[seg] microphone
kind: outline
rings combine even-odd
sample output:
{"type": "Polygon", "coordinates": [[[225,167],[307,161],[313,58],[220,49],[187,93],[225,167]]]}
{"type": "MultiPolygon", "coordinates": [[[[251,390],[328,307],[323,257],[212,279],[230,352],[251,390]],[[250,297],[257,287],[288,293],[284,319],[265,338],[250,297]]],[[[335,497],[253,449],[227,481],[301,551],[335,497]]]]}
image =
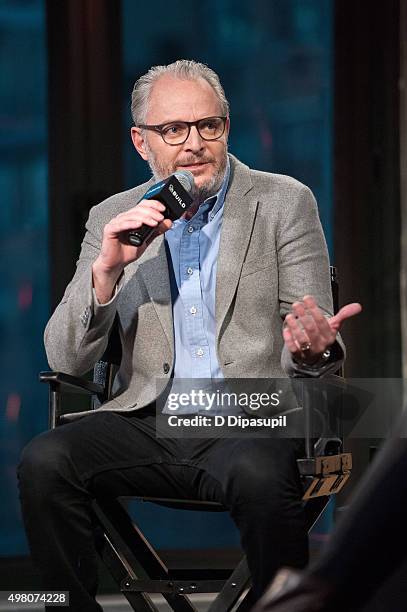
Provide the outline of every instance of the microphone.
{"type": "MultiPolygon", "coordinates": [[[[166,208],[163,213],[164,217],[173,220],[178,219],[182,214],[186,212],[193,202],[192,193],[194,186],[194,179],[193,174],[188,170],[176,172],[164,180],[152,186],[141,199],[152,199],[160,201],[166,208]]],[[[140,228],[133,230],[128,233],[128,240],[130,244],[137,247],[142,245],[152,234],[156,228],[143,224],[140,228]]]]}

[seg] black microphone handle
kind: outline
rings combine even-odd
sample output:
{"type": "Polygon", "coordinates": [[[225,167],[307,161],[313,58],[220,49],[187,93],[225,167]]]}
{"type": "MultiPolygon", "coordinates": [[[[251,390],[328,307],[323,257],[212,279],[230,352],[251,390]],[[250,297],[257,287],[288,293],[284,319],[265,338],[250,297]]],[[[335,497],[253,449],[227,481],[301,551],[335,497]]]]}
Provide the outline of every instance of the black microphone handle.
{"type": "Polygon", "coordinates": [[[131,245],[138,247],[142,245],[153,233],[157,227],[153,227],[143,224],[141,227],[135,230],[131,230],[128,234],[128,240],[131,245]]]}
{"type": "MultiPolygon", "coordinates": [[[[178,173],[181,177],[177,178],[177,172],[150,188],[139,202],[145,199],[149,200],[152,199],[161,202],[165,207],[163,214],[164,218],[168,218],[172,220],[178,219],[193,204],[193,199],[189,192],[191,191],[193,184],[193,175],[187,171],[178,173]],[[184,184],[186,180],[186,187],[184,184]]],[[[140,228],[128,231],[127,240],[133,246],[138,247],[151,237],[156,228],[143,224],[140,228]]]]}

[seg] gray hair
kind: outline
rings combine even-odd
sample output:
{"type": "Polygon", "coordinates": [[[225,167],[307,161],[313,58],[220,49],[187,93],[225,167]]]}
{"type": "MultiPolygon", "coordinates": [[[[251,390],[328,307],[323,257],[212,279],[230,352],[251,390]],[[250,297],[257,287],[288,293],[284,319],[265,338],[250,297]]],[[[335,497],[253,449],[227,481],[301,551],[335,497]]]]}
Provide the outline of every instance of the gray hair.
{"type": "Polygon", "coordinates": [[[176,78],[188,80],[197,80],[201,78],[205,79],[213,89],[219,100],[221,107],[221,113],[225,116],[229,116],[229,104],[226,98],[225,93],[218,76],[213,70],[206,65],[192,60],[178,60],[168,65],[156,66],[150,68],[148,72],[140,77],[135,83],[132,94],[131,111],[132,117],[135,125],[145,123],[146,119],[149,99],[153,85],[162,75],[170,75],[176,78]]]}

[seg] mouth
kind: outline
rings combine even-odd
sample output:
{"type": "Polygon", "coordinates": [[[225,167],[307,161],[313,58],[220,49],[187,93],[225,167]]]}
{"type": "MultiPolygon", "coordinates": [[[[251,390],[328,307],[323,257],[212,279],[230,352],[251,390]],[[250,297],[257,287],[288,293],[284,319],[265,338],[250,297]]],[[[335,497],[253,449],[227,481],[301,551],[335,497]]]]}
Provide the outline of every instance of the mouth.
{"type": "Polygon", "coordinates": [[[211,162],[198,162],[190,164],[185,164],[179,165],[179,168],[181,168],[192,171],[201,169],[208,165],[211,162]]]}

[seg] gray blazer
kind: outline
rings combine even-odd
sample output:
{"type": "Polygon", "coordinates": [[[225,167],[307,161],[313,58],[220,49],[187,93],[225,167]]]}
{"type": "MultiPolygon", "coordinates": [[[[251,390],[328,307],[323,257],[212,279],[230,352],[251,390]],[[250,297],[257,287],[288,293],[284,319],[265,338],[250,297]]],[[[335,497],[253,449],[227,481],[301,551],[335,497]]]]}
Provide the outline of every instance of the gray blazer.
{"type": "MultiPolygon", "coordinates": [[[[301,374],[301,368],[294,363],[282,340],[282,317],[289,312],[292,303],[307,294],[313,295],[326,315],[332,315],[332,306],[328,254],[314,197],[307,187],[290,177],[252,170],[231,155],[231,177],[225,201],[217,268],[216,291],[216,346],[219,363],[225,378],[259,378],[282,377],[301,374]]],[[[127,266],[115,295],[108,304],[99,305],[93,296],[91,267],[99,252],[104,227],[114,216],[134,206],[150,186],[150,182],[111,197],[94,207],[90,212],[76,272],[45,330],[45,345],[50,368],[79,376],[90,370],[103,354],[116,311],[119,317],[123,355],[113,399],[103,405],[102,410],[128,411],[141,408],[154,401],[166,386],[174,364],[174,338],[169,276],[163,235],[155,239],[138,260],[127,266]]],[[[337,369],[343,356],[341,340],[335,357],[312,375],[319,376],[337,369]]]]}

